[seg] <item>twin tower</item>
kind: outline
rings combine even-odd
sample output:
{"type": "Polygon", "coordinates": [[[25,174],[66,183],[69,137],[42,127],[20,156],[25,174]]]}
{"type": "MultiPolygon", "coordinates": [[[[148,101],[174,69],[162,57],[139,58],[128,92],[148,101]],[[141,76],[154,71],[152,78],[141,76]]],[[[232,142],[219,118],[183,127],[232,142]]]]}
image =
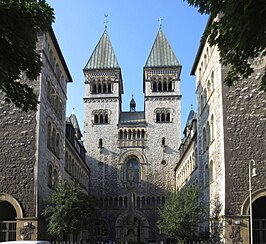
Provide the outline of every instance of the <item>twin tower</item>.
{"type": "Polygon", "coordinates": [[[87,163],[91,170],[91,193],[99,197],[102,202],[104,210],[101,220],[96,224],[94,234],[95,241],[108,240],[123,242],[145,242],[163,239],[157,230],[156,223],[158,219],[158,209],[163,206],[166,199],[173,188],[175,180],[174,175],[174,168],[179,158],[178,148],[181,141],[181,109],[180,78],[181,66],[161,28],[160,28],[144,68],[143,90],[145,95],[144,100],[145,111],[135,111],[135,102],[133,97],[130,104],[130,112],[123,112],[121,108],[123,89],[121,70],[106,30],[105,30],[84,69],[85,81],[84,114],[84,145],[87,151],[87,163]]]}

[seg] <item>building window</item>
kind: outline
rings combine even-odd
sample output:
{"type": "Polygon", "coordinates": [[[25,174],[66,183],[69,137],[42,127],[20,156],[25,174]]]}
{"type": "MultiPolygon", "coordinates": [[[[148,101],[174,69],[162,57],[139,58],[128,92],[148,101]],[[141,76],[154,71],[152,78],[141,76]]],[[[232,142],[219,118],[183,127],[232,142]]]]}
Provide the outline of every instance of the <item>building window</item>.
{"type": "Polygon", "coordinates": [[[109,124],[110,120],[109,119],[109,112],[106,110],[100,110],[98,111],[93,111],[93,115],[94,119],[93,123],[96,124],[109,124]]]}
{"type": "Polygon", "coordinates": [[[155,112],[155,121],[158,122],[171,122],[171,114],[170,109],[156,109],[155,112]]]}
{"type": "Polygon", "coordinates": [[[49,164],[48,167],[48,186],[52,187],[53,185],[53,169],[51,164],[49,164]]]}
{"type": "Polygon", "coordinates": [[[214,117],[215,116],[211,115],[210,124],[210,141],[211,143],[214,139],[214,117]]]}
{"type": "Polygon", "coordinates": [[[102,138],[99,139],[99,143],[98,147],[101,148],[103,147],[103,143],[102,138]]]}
{"type": "Polygon", "coordinates": [[[204,185],[207,186],[209,185],[210,179],[209,178],[210,174],[208,164],[205,165],[204,174],[204,185]]]}
{"type": "Polygon", "coordinates": [[[131,182],[135,183],[135,186],[138,187],[141,179],[140,174],[140,168],[139,163],[136,157],[131,157],[133,158],[129,158],[126,162],[126,172],[125,177],[127,178],[123,179],[127,182],[131,182]]]}
{"type": "Polygon", "coordinates": [[[203,136],[202,145],[203,151],[204,153],[207,147],[206,145],[207,141],[206,129],[204,127],[203,130],[203,136]]]}
{"type": "Polygon", "coordinates": [[[210,161],[209,174],[209,180],[211,184],[214,180],[213,164],[213,160],[210,161]]]}

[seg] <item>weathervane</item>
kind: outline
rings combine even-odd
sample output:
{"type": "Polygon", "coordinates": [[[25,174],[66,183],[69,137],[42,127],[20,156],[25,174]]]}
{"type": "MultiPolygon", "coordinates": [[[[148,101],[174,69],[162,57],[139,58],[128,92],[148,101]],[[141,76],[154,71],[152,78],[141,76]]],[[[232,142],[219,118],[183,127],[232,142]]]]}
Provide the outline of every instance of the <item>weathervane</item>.
{"type": "Polygon", "coordinates": [[[106,14],[104,15],[105,19],[104,23],[105,29],[106,31],[107,28],[107,24],[110,22],[107,20],[108,14],[106,14]]]}
{"type": "Polygon", "coordinates": [[[159,17],[158,22],[159,20],[159,27],[161,30],[162,26],[162,21],[163,21],[162,17],[159,17]]]}

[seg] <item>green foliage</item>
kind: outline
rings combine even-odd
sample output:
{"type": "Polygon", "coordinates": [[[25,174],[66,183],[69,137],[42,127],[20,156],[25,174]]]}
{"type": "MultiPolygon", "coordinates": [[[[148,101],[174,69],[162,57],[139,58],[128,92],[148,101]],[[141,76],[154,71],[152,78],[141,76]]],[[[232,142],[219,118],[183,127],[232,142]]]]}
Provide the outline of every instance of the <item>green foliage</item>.
{"type": "MultiPolygon", "coordinates": [[[[217,45],[219,49],[222,63],[229,66],[230,70],[225,79],[225,83],[230,86],[236,81],[240,80],[242,78],[248,78],[254,71],[250,62],[256,58],[265,57],[266,53],[266,7],[265,0],[186,0],[190,5],[197,7],[199,12],[203,14],[210,14],[213,18],[219,14],[219,19],[212,22],[206,29],[203,36],[203,40],[207,40],[208,37],[210,45],[217,45]]],[[[261,89],[266,91],[266,67],[261,82],[261,89]]]]}
{"type": "Polygon", "coordinates": [[[80,191],[78,189],[76,186],[65,183],[59,183],[51,196],[50,200],[47,205],[45,209],[44,214],[48,223],[48,234],[55,235],[65,240],[67,239],[67,235],[71,233],[77,233],[81,230],[87,228],[89,224],[95,221],[99,218],[100,210],[100,205],[97,199],[91,195],[87,195],[80,191]]]}
{"type": "Polygon", "coordinates": [[[40,56],[36,50],[37,37],[38,33],[48,31],[54,18],[53,13],[53,9],[47,4],[45,0],[0,0],[0,84],[0,89],[5,95],[6,102],[12,102],[24,111],[33,110],[37,110],[38,99],[32,88],[28,86],[26,82],[18,82],[21,78],[22,73],[26,75],[28,79],[35,80],[38,76],[41,70],[42,64],[40,56]]]}
{"type": "Polygon", "coordinates": [[[198,225],[202,219],[204,212],[204,207],[203,203],[199,199],[199,189],[196,187],[187,187],[176,193],[172,193],[170,198],[166,203],[164,207],[160,212],[160,215],[162,219],[158,225],[162,233],[172,238],[176,237],[181,240],[195,240],[196,236],[197,230],[198,225]]]}

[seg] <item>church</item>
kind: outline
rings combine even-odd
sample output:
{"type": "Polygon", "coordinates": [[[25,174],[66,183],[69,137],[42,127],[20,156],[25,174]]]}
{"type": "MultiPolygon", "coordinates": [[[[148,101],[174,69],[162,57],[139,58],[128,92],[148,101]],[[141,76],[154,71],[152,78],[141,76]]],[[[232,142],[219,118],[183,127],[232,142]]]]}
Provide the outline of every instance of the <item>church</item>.
{"type": "Polygon", "coordinates": [[[84,131],[82,136],[77,119],[74,113],[66,119],[67,84],[73,81],[52,28],[46,33],[38,35],[37,51],[42,57],[43,68],[36,81],[29,81],[23,74],[20,82],[27,82],[33,87],[39,102],[36,112],[22,112],[12,104],[6,103],[0,93],[0,142],[0,241],[47,239],[45,223],[42,213],[46,202],[60,180],[72,183],[77,181],[83,191],[97,196],[102,203],[103,209],[101,218],[79,237],[94,243],[110,240],[117,242],[146,243],[165,243],[167,237],[161,234],[157,226],[159,219],[159,209],[163,207],[170,193],[192,184],[198,185],[208,210],[207,219],[198,229],[209,232],[213,243],[249,243],[251,228],[252,230],[254,243],[265,243],[266,229],[266,183],[265,178],[266,152],[266,106],[265,93],[259,89],[260,80],[265,69],[266,61],[265,56],[252,61],[254,72],[251,76],[228,87],[223,82],[229,68],[221,64],[218,47],[211,47],[206,41],[200,44],[191,72],[196,78],[197,110],[190,110],[185,128],[181,131],[181,105],[180,82],[181,65],[163,31],[160,26],[143,69],[144,111],[136,111],[136,104],[133,95],[130,104],[130,111],[122,111],[123,80],[122,71],[106,30],[105,29],[83,70],[85,83],[84,108],[84,131]],[[250,211],[254,215],[251,221],[250,211]]]}
{"type": "Polygon", "coordinates": [[[102,35],[95,49],[91,55],[84,69],[85,83],[84,112],[84,145],[87,151],[87,162],[91,171],[91,193],[97,196],[102,201],[104,210],[103,217],[96,227],[92,237],[96,240],[104,240],[109,239],[121,242],[155,242],[162,238],[156,225],[158,220],[158,209],[164,205],[166,198],[174,187],[174,168],[179,156],[178,149],[181,139],[181,120],[180,111],[181,107],[180,80],[181,65],[175,55],[162,29],[160,27],[143,70],[143,86],[145,111],[136,111],[136,104],[133,97],[130,103],[130,112],[121,111],[123,88],[122,72],[106,29],[102,35]]]}

